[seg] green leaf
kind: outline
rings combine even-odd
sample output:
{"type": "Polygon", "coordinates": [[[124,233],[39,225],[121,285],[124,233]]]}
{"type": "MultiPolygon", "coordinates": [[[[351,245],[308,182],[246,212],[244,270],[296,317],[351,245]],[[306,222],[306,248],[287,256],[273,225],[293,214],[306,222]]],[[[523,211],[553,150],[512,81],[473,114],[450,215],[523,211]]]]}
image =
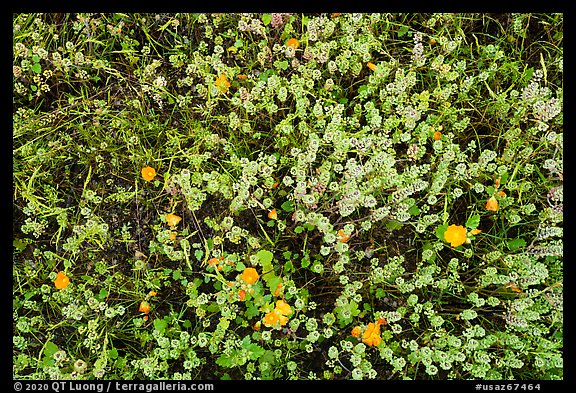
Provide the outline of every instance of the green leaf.
{"type": "Polygon", "coordinates": [[[241,39],[237,39],[234,44],[234,47],[239,48],[241,48],[243,45],[243,41],[241,39]]]}
{"type": "MultiPolygon", "coordinates": [[[[234,355],[238,353],[238,352],[239,351],[235,350],[229,355],[222,354],[216,361],[216,364],[222,367],[229,368],[233,367],[237,365],[236,361],[234,359],[234,355]]],[[[237,356],[236,359],[238,358],[237,356]]]]}
{"type": "Polygon", "coordinates": [[[301,261],[301,263],[302,267],[306,268],[307,267],[310,265],[310,260],[308,256],[304,256],[301,261]]]}
{"type": "Polygon", "coordinates": [[[250,343],[250,336],[245,336],[242,342],[241,346],[245,349],[250,353],[249,355],[251,360],[255,360],[257,359],[264,354],[265,350],[261,347],[254,343],[250,343]]]}
{"type": "Polygon", "coordinates": [[[271,14],[268,14],[266,13],[262,15],[262,21],[265,26],[266,26],[271,23],[272,18],[271,14]]]}
{"type": "Polygon", "coordinates": [[[259,359],[259,363],[267,362],[268,363],[272,364],[272,365],[276,363],[276,359],[273,351],[269,350],[267,350],[259,359]]]}
{"type": "Polygon", "coordinates": [[[294,232],[298,234],[299,234],[304,231],[304,228],[302,226],[298,226],[294,228],[294,232]]]}
{"type": "Polygon", "coordinates": [[[108,355],[110,359],[117,359],[118,357],[118,352],[116,348],[111,348],[113,349],[108,350],[108,355]]]}
{"type": "Polygon", "coordinates": [[[289,212],[293,212],[294,210],[294,205],[292,201],[288,200],[283,203],[282,203],[281,207],[284,211],[289,212]]]}
{"type": "Polygon", "coordinates": [[[34,63],[31,67],[32,71],[36,73],[36,74],[40,74],[42,70],[42,68],[40,64],[38,63],[34,63]]]}
{"type": "Polygon", "coordinates": [[[187,329],[189,329],[192,325],[191,321],[189,320],[184,320],[183,323],[183,327],[187,329]]]}
{"type": "Polygon", "coordinates": [[[274,65],[278,68],[282,70],[284,70],[288,69],[289,65],[288,61],[286,60],[281,61],[277,60],[274,63],[274,65]]]}
{"type": "Polygon", "coordinates": [[[503,185],[508,181],[509,175],[507,171],[503,173],[502,173],[500,177],[500,184],[503,185]]]}
{"type": "Polygon", "coordinates": [[[295,269],[292,261],[288,260],[284,265],[284,269],[285,273],[290,273],[295,271],[295,269]]]}
{"type": "Polygon", "coordinates": [[[46,357],[50,357],[59,350],[58,346],[52,342],[50,341],[48,341],[45,346],[43,352],[46,357]]]}
{"type": "Polygon", "coordinates": [[[164,333],[165,329],[167,328],[168,324],[164,319],[155,319],[153,323],[155,330],[156,330],[161,333],[164,333]]]}
{"type": "Polygon", "coordinates": [[[303,225],[306,230],[309,231],[313,231],[315,228],[315,226],[311,224],[307,223],[304,223],[303,225]]]}
{"type": "Polygon", "coordinates": [[[99,292],[98,296],[97,297],[99,301],[104,301],[108,295],[108,291],[106,289],[102,288],[99,292]]]}
{"type": "Polygon", "coordinates": [[[409,27],[407,26],[403,26],[399,29],[398,33],[398,37],[402,37],[403,36],[409,31],[409,27]]]}
{"type": "Polygon", "coordinates": [[[529,68],[528,68],[524,74],[523,78],[523,83],[526,84],[527,84],[530,79],[531,78],[535,68],[531,67],[529,68]]]}
{"type": "Polygon", "coordinates": [[[495,191],[495,188],[492,186],[487,186],[486,189],[486,193],[487,191],[488,195],[493,195],[495,191]]]}
{"type": "Polygon", "coordinates": [[[476,229],[478,226],[480,222],[480,216],[481,215],[477,214],[472,216],[466,221],[465,227],[469,229],[476,229]]]}
{"type": "Polygon", "coordinates": [[[13,247],[15,247],[18,252],[22,252],[26,247],[28,243],[28,242],[19,238],[17,238],[13,240],[13,247]]]}
{"type": "Polygon", "coordinates": [[[438,226],[436,230],[436,235],[440,240],[444,241],[444,235],[449,225],[450,224],[446,223],[438,226]]]}
{"type": "Polygon", "coordinates": [[[421,212],[419,208],[415,203],[408,211],[412,216],[416,216],[417,215],[421,212]]]}
{"type": "Polygon", "coordinates": [[[259,251],[256,255],[260,261],[261,265],[266,265],[271,264],[272,258],[273,260],[273,253],[267,250],[264,249],[259,251]]]}
{"type": "Polygon", "coordinates": [[[392,231],[402,228],[403,225],[400,223],[396,221],[388,221],[385,225],[386,228],[392,231]]]}
{"type": "Polygon", "coordinates": [[[196,250],[194,253],[195,256],[198,261],[201,261],[204,253],[203,252],[202,250],[196,250]]]}
{"type": "Polygon", "coordinates": [[[278,279],[275,273],[274,267],[272,263],[273,257],[273,253],[267,250],[261,250],[255,255],[259,258],[262,268],[262,278],[267,284],[270,290],[273,291],[275,290],[278,283],[278,279]]]}
{"type": "Polygon", "coordinates": [[[524,239],[520,238],[515,238],[517,239],[513,239],[509,240],[506,242],[508,247],[511,251],[516,251],[521,248],[526,246],[526,243],[524,239]]]}
{"type": "Polygon", "coordinates": [[[252,304],[253,305],[247,305],[246,312],[245,310],[244,314],[248,320],[255,317],[259,315],[260,313],[259,309],[256,305],[252,304]]]}

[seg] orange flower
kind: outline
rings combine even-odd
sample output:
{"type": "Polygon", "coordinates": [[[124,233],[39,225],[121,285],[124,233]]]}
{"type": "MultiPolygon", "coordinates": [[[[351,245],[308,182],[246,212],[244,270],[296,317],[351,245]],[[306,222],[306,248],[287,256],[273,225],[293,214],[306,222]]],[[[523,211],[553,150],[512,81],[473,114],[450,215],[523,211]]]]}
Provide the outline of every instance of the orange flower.
{"type": "Polygon", "coordinates": [[[294,47],[294,49],[297,49],[299,46],[299,42],[298,40],[294,38],[290,38],[285,45],[294,47]]]}
{"type": "Polygon", "coordinates": [[[272,326],[276,325],[277,321],[279,324],[280,320],[279,317],[282,317],[281,313],[279,313],[274,310],[265,315],[264,320],[264,325],[269,327],[272,326]]]}
{"type": "Polygon", "coordinates": [[[149,166],[145,167],[141,170],[142,177],[147,181],[151,181],[155,179],[156,173],[155,169],[149,166]]]}
{"type": "Polygon", "coordinates": [[[370,70],[375,71],[377,68],[377,66],[371,62],[369,62],[368,61],[367,66],[370,70]]]}
{"type": "Polygon", "coordinates": [[[247,284],[254,284],[259,278],[259,276],[256,270],[256,269],[249,267],[244,270],[241,276],[241,279],[247,284]]]}
{"type": "Polygon", "coordinates": [[[432,45],[436,44],[437,43],[436,39],[432,38],[429,40],[429,44],[432,45]]]}
{"type": "Polygon", "coordinates": [[[149,303],[146,301],[142,301],[139,306],[139,312],[146,314],[148,314],[149,313],[151,308],[149,303]]]}
{"type": "Polygon", "coordinates": [[[338,235],[340,243],[341,242],[347,242],[349,240],[350,236],[351,235],[346,234],[342,229],[338,231],[338,235]]]}
{"type": "Polygon", "coordinates": [[[363,336],[363,340],[362,340],[366,345],[371,346],[376,346],[381,342],[380,331],[380,324],[369,323],[368,327],[364,333],[363,336]]]}
{"type": "Polygon", "coordinates": [[[169,239],[173,241],[174,240],[176,239],[177,233],[176,231],[171,231],[169,239]]]}
{"type": "Polygon", "coordinates": [[[65,272],[59,271],[61,272],[58,272],[55,281],[54,279],[54,283],[57,289],[62,289],[66,288],[69,284],[69,278],[63,273],[65,272]]]}
{"type": "Polygon", "coordinates": [[[239,79],[246,79],[247,77],[247,75],[245,74],[240,74],[236,77],[239,79]]]}
{"type": "Polygon", "coordinates": [[[384,318],[379,318],[376,323],[379,325],[386,325],[388,324],[386,319],[384,318]]]}
{"type": "Polygon", "coordinates": [[[277,287],[274,293],[274,296],[279,296],[280,293],[283,285],[280,283],[278,283],[277,287]]]}
{"type": "Polygon", "coordinates": [[[292,314],[292,310],[291,308],[286,302],[282,300],[278,300],[276,304],[276,308],[275,309],[280,311],[283,315],[288,315],[292,314]]]}
{"type": "Polygon", "coordinates": [[[360,337],[361,332],[361,328],[358,326],[356,326],[352,329],[351,334],[356,337],[360,337]]]}
{"type": "Polygon", "coordinates": [[[275,220],[277,219],[277,212],[275,208],[273,209],[272,210],[268,212],[268,218],[275,220]]]}
{"type": "Polygon", "coordinates": [[[498,209],[498,202],[494,196],[493,196],[488,199],[488,200],[485,207],[488,210],[496,212],[498,209]]]}
{"type": "Polygon", "coordinates": [[[230,87],[230,84],[226,75],[222,74],[220,74],[216,79],[215,85],[220,92],[225,93],[227,92],[229,87],[230,87]]]}
{"type": "Polygon", "coordinates": [[[495,182],[495,186],[498,187],[499,187],[501,182],[501,178],[497,178],[495,182]]]}
{"type": "Polygon", "coordinates": [[[501,197],[505,197],[506,195],[507,194],[503,191],[499,191],[497,195],[501,197]]]}
{"type": "Polygon", "coordinates": [[[274,188],[278,187],[279,183],[277,180],[272,186],[274,188]]]}
{"type": "Polygon", "coordinates": [[[462,226],[450,225],[444,234],[444,239],[452,245],[452,247],[456,247],[461,245],[465,243],[466,239],[466,229],[462,226]]]}
{"type": "Polygon", "coordinates": [[[245,299],[246,295],[246,291],[242,290],[241,289],[238,293],[240,300],[243,301],[245,299]]]}
{"type": "Polygon", "coordinates": [[[266,314],[264,318],[264,324],[269,327],[274,326],[278,323],[281,326],[285,326],[288,320],[287,315],[293,314],[290,306],[282,300],[278,300],[274,310],[266,314]]]}
{"type": "Polygon", "coordinates": [[[148,297],[152,297],[157,296],[157,292],[152,290],[152,292],[151,290],[148,294],[148,297]]]}
{"type": "Polygon", "coordinates": [[[434,140],[440,140],[442,136],[441,132],[440,131],[436,131],[433,136],[434,138],[434,140]]]}
{"type": "Polygon", "coordinates": [[[170,213],[165,216],[166,221],[170,227],[174,227],[180,222],[182,218],[181,217],[171,213],[170,213]]]}
{"type": "Polygon", "coordinates": [[[259,331],[261,326],[261,322],[259,321],[258,321],[252,326],[255,331],[259,331]]]}

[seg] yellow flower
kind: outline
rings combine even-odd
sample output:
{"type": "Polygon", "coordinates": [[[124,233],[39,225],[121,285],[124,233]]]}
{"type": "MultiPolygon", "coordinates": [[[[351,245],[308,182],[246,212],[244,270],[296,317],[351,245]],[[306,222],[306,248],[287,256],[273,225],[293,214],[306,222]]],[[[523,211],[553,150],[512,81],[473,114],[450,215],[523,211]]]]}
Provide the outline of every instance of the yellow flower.
{"type": "Polygon", "coordinates": [[[498,202],[494,196],[493,196],[488,199],[488,200],[485,207],[488,210],[496,212],[498,209],[498,202]]]}
{"type": "Polygon", "coordinates": [[[378,67],[374,64],[370,62],[369,63],[368,61],[367,66],[370,70],[375,71],[377,68],[378,67]]]}
{"type": "Polygon", "coordinates": [[[444,239],[448,242],[454,247],[460,246],[466,242],[466,229],[462,226],[450,225],[444,234],[444,239]]]}
{"type": "Polygon", "coordinates": [[[299,42],[298,40],[294,38],[290,38],[285,45],[294,47],[294,49],[297,49],[299,46],[299,42]]]}
{"type": "Polygon", "coordinates": [[[170,213],[165,216],[166,221],[170,227],[174,227],[180,222],[182,218],[180,216],[170,213]]]}
{"type": "Polygon", "coordinates": [[[380,325],[379,323],[373,324],[375,323],[369,323],[368,327],[364,333],[363,336],[363,340],[362,340],[366,345],[371,346],[377,346],[381,341],[382,340],[380,336],[380,325]]]}
{"type": "Polygon", "coordinates": [[[229,87],[230,87],[230,84],[226,75],[222,74],[216,78],[216,80],[215,85],[220,92],[225,93],[227,92],[229,87]]]}
{"type": "Polygon", "coordinates": [[[361,328],[358,326],[356,326],[352,329],[351,334],[356,337],[360,337],[361,332],[361,328]]]}
{"type": "Polygon", "coordinates": [[[259,276],[256,270],[256,269],[250,267],[245,269],[241,276],[241,279],[247,284],[254,284],[259,278],[259,276]]]}
{"type": "Polygon", "coordinates": [[[478,234],[482,232],[482,230],[478,229],[473,229],[471,232],[472,235],[474,235],[478,234]]]}
{"type": "Polygon", "coordinates": [[[151,181],[155,179],[156,173],[155,169],[149,166],[145,167],[141,170],[142,177],[147,181],[151,181]]]}
{"type": "Polygon", "coordinates": [[[66,288],[69,284],[69,278],[64,274],[65,273],[61,271],[57,273],[57,276],[54,282],[55,285],[57,289],[62,289],[66,288]]]}

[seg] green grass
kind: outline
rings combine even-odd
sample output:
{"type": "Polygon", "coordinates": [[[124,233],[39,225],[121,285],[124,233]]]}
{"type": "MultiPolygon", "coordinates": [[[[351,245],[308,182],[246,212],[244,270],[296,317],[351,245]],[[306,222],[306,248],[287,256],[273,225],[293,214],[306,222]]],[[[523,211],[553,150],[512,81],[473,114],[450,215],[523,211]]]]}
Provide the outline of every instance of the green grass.
{"type": "Polygon", "coordinates": [[[563,379],[563,14],[16,14],[13,19],[14,66],[13,111],[13,341],[14,379],[563,379]],[[462,240],[452,246],[444,236],[449,225],[461,226],[462,240]],[[251,266],[259,273],[255,283],[245,283],[242,273],[251,266]],[[369,326],[378,326],[376,343],[362,338],[369,326]],[[59,290],[53,281],[62,270],[70,284],[59,290]],[[148,165],[157,171],[154,180],[146,181],[140,171],[148,165]],[[173,228],[165,220],[170,212],[183,219],[173,228]],[[485,207],[491,196],[499,202],[495,212],[485,207]],[[285,45],[290,37],[299,40],[295,50],[285,45]],[[219,90],[215,82],[224,75],[228,83],[219,90]],[[143,300],[151,305],[148,314],[139,310],[143,300]]]}

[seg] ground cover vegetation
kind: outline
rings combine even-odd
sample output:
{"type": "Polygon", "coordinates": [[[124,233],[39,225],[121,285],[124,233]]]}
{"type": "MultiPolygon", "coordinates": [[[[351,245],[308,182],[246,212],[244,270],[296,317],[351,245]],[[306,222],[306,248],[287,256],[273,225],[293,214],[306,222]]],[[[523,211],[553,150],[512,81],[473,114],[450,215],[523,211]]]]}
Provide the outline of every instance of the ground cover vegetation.
{"type": "Polygon", "coordinates": [[[62,14],[14,14],[13,19],[13,377],[21,379],[563,379],[563,14],[62,14]]]}

